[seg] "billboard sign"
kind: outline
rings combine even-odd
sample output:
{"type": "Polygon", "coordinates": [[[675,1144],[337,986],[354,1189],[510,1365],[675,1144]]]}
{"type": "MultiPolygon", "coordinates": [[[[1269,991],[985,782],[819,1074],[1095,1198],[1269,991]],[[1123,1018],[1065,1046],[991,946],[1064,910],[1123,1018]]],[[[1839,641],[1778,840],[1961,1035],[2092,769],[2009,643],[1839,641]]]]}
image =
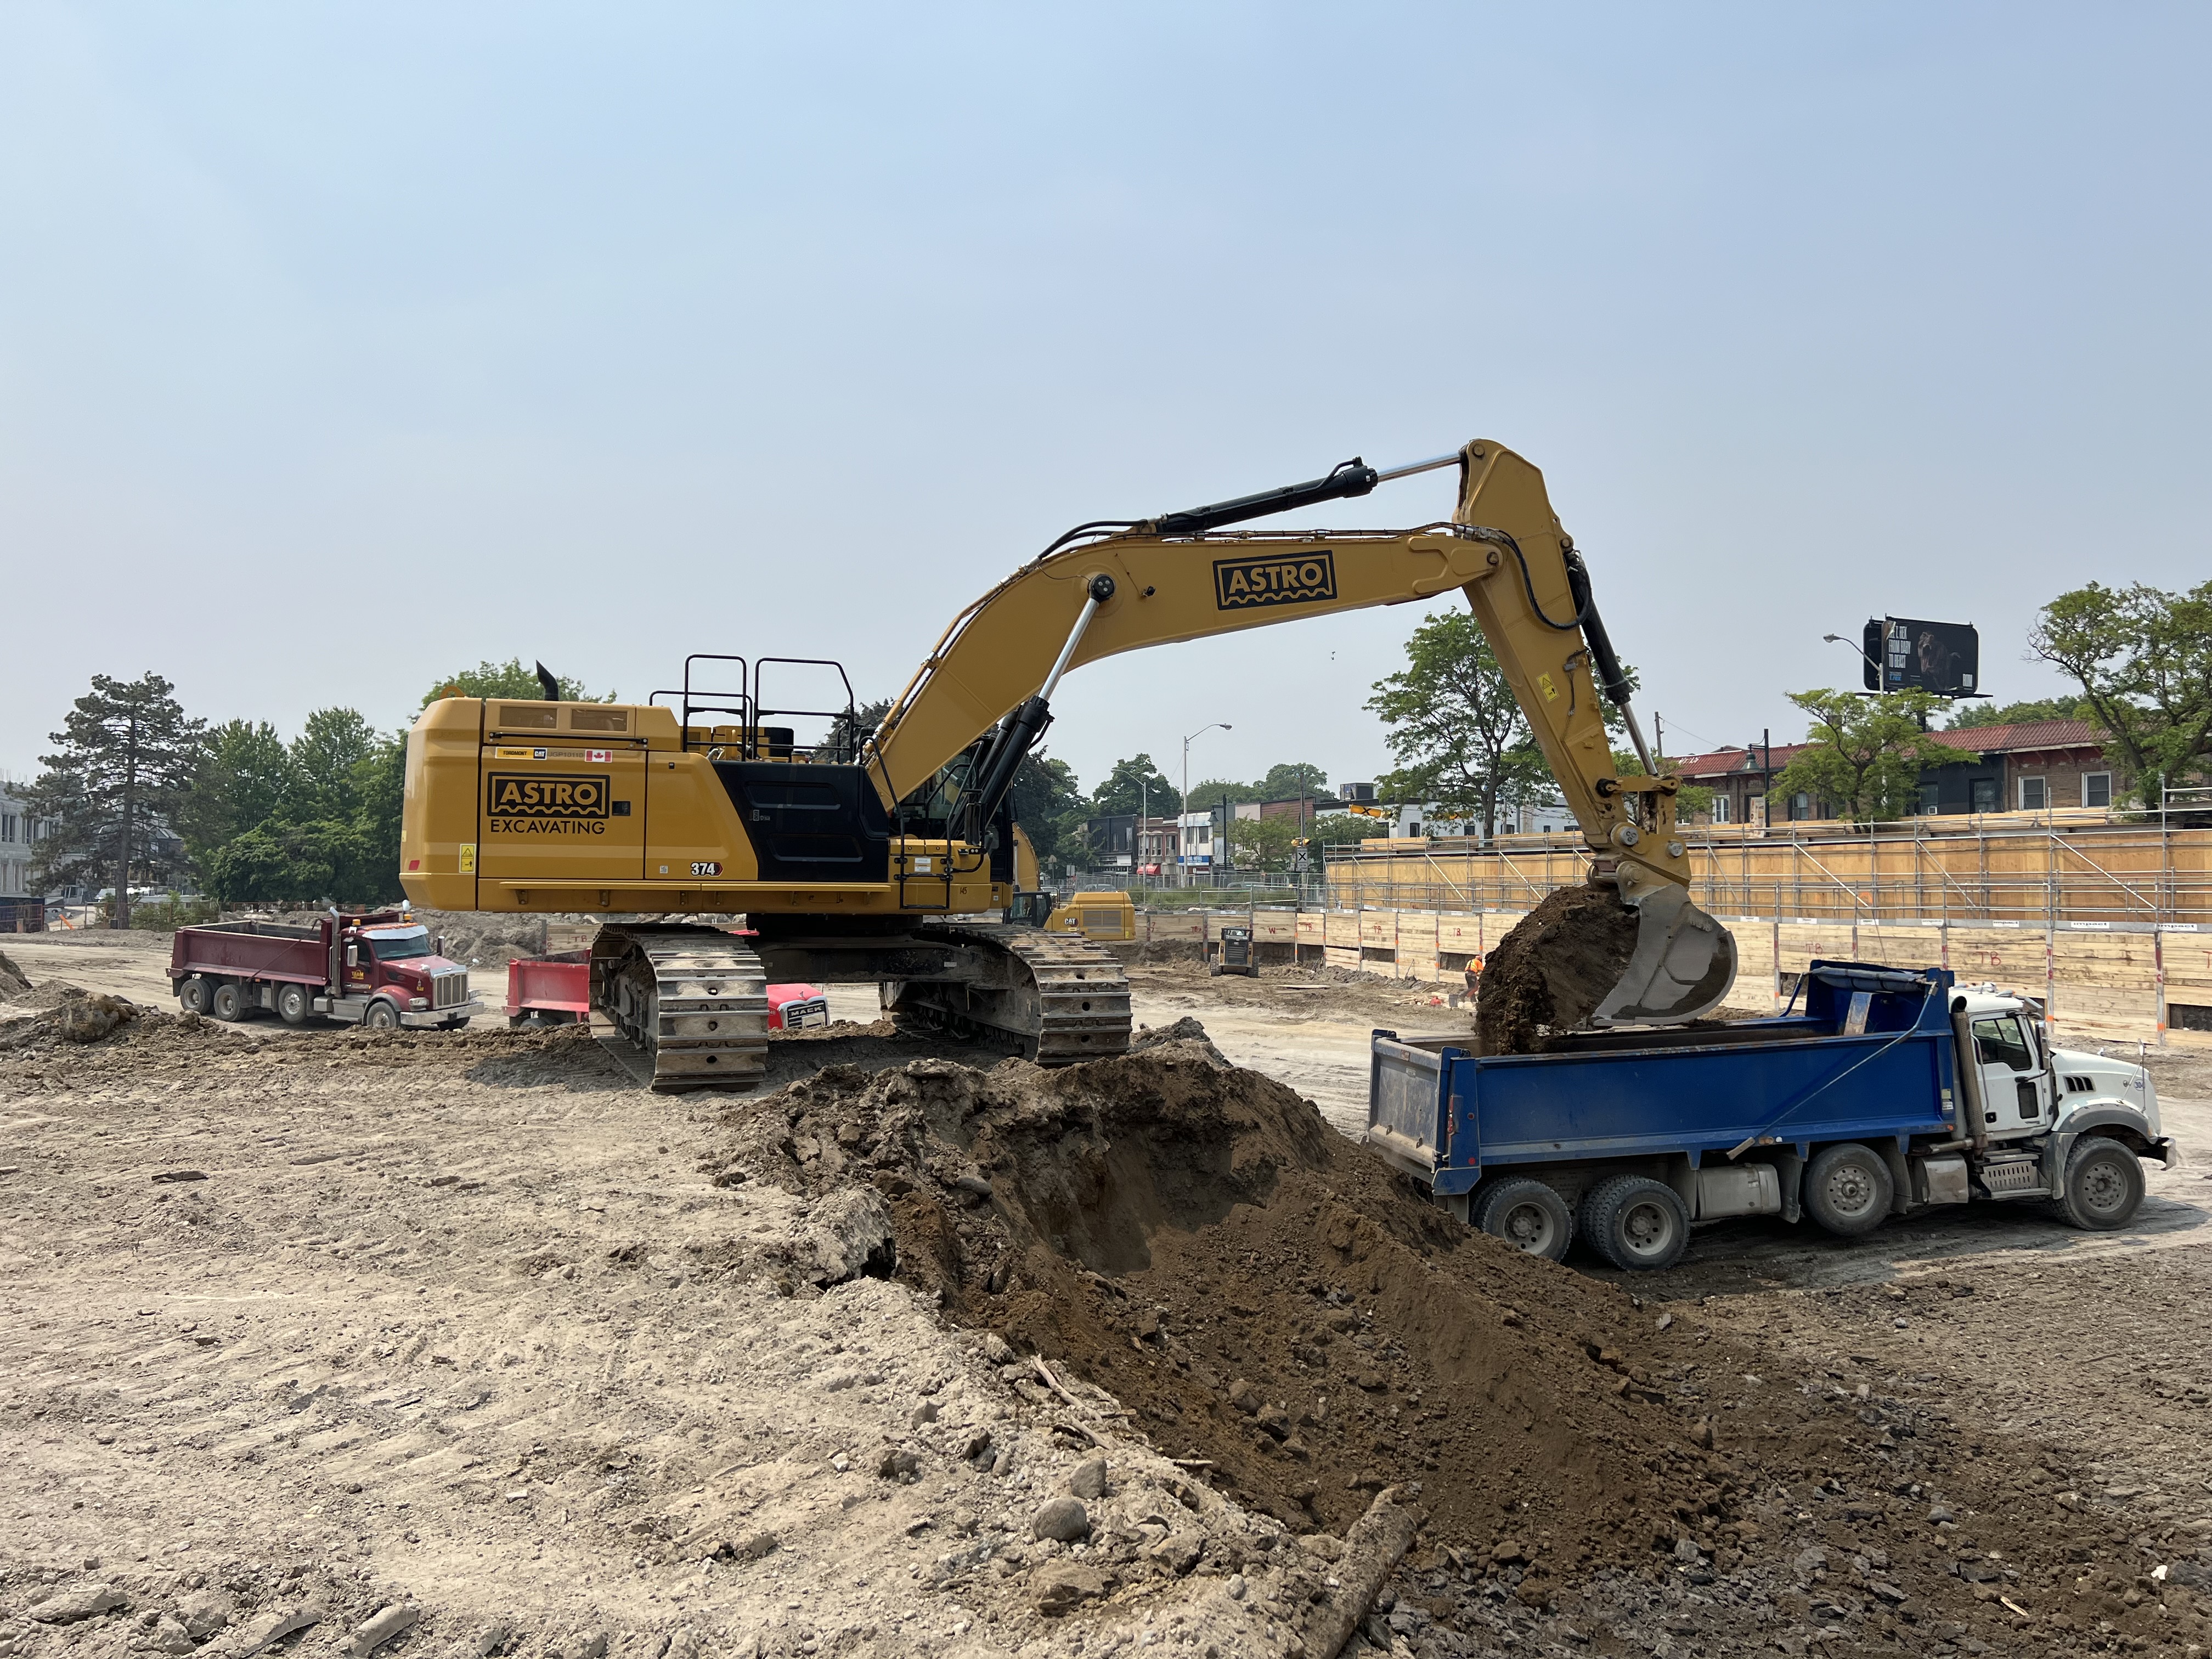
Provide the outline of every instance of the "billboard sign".
{"type": "Polygon", "coordinates": [[[1979,694],[1978,631],[1973,625],[1894,617],[1869,621],[1864,630],[1863,682],[1868,690],[1922,690],[1944,697],[1972,696],[1979,694]]]}

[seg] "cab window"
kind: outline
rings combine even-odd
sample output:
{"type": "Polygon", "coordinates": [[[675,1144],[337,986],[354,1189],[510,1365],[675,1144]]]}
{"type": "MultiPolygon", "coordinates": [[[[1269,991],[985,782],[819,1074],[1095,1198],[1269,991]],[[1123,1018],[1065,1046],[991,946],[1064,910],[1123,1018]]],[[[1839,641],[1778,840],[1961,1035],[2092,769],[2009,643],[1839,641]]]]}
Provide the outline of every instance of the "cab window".
{"type": "Polygon", "coordinates": [[[2019,1022],[2013,1018],[2001,1017],[1974,1021],[1972,1030],[1980,1061],[1984,1064],[2003,1063],[2016,1071],[2026,1072],[2035,1070],[2034,1060],[2019,1022]]]}

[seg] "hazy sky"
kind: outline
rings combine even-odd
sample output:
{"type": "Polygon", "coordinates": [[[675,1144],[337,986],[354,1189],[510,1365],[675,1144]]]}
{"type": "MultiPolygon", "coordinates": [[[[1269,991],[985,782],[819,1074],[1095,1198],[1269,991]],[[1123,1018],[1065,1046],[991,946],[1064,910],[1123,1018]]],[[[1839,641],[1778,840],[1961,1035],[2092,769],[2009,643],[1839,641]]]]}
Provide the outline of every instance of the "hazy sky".
{"type": "MultiPolygon", "coordinates": [[[[1802,730],[1786,690],[1856,681],[1856,658],[1820,641],[1887,611],[1979,623],[1985,682],[2007,700],[2059,689],[2019,655],[2038,605],[2088,578],[2176,586],[2207,576],[2209,12],[2201,6],[1295,7],[14,5],[0,9],[0,769],[24,774],[91,673],[168,675],[191,713],[276,720],[343,702],[391,726],[453,666],[518,654],[632,697],[674,683],[690,651],[842,657],[862,695],[894,692],[959,606],[1077,520],[1158,512],[1316,475],[1352,453],[1389,465],[1493,437],[1537,462],[1676,750],[1802,730]]],[[[1398,607],[1123,657],[1070,678],[1048,743],[1088,783],[1139,749],[1168,767],[1196,726],[1193,777],[1310,758],[1340,781],[1379,769],[1381,728],[1360,705],[1420,615],[1398,607]]],[[[1449,511],[1443,473],[1284,522],[1413,525],[1449,511]]]]}

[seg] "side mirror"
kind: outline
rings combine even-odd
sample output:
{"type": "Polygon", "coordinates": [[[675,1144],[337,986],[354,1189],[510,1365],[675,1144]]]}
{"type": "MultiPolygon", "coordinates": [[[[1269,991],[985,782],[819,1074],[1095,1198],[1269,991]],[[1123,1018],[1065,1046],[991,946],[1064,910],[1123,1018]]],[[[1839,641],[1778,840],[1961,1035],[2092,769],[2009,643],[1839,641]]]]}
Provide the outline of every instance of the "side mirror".
{"type": "Polygon", "coordinates": [[[359,949],[358,945],[350,943],[346,946],[345,956],[346,964],[349,967],[358,966],[358,956],[359,949]]]}
{"type": "Polygon", "coordinates": [[[441,957],[445,956],[445,942],[441,934],[434,937],[434,952],[441,957]]]}

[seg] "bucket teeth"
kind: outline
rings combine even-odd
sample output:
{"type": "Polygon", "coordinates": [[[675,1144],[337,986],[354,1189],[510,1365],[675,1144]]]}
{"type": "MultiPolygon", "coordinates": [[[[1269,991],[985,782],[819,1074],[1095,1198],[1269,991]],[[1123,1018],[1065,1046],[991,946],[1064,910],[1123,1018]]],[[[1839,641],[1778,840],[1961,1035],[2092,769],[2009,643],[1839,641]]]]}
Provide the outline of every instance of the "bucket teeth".
{"type": "Polygon", "coordinates": [[[765,968],[751,948],[720,929],[693,926],[644,924],[603,928],[592,947],[592,1004],[653,1060],[653,1089],[662,1091],[710,1087],[750,1088],[766,1074],[769,1008],[765,968]]]}

